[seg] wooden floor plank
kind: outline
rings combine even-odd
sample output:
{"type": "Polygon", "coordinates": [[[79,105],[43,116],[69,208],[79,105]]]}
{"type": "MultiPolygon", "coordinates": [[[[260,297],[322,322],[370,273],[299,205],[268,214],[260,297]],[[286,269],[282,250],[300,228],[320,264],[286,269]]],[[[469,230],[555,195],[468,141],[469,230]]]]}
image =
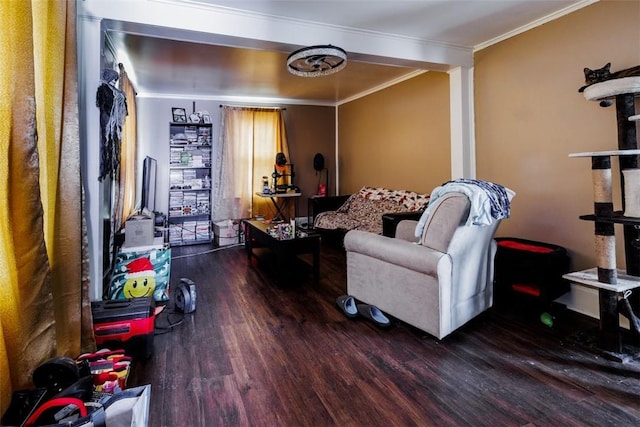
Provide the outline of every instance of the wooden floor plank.
{"type": "MultiPolygon", "coordinates": [[[[322,243],[320,284],[314,287],[308,269],[302,269],[292,280],[279,283],[254,260],[248,261],[242,246],[213,251],[206,246],[172,248],[171,284],[174,288],[183,276],[197,283],[198,308],[168,332],[155,336],[155,352],[149,360],[136,362],[128,385],[151,384],[150,425],[155,426],[466,426],[585,425],[640,426],[640,362],[620,363],[609,361],[572,343],[567,337],[587,326],[594,327],[594,321],[572,313],[559,314],[553,329],[515,310],[491,309],[441,341],[394,319],[392,328],[381,329],[363,319],[349,319],[337,308],[334,300],[346,290],[346,261],[341,247],[322,243]]],[[[173,307],[171,301],[164,310],[168,313],[173,307]]]]}

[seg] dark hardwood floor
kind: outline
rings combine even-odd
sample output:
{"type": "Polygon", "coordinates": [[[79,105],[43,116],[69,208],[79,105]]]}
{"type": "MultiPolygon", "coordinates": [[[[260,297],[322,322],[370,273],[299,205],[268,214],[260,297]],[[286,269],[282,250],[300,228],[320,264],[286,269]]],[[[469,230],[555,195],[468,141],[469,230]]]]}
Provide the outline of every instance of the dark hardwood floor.
{"type": "MultiPolygon", "coordinates": [[[[335,298],[346,291],[345,255],[339,248],[322,243],[320,286],[313,287],[310,271],[291,283],[278,284],[253,260],[250,264],[242,246],[200,255],[211,247],[199,246],[172,248],[171,284],[175,286],[181,276],[197,282],[197,312],[185,315],[183,323],[155,337],[155,350],[151,359],[134,364],[128,385],[151,384],[150,426],[584,426],[640,426],[640,362],[615,363],[572,343],[570,335],[596,325],[593,321],[569,312],[559,313],[553,328],[546,327],[536,317],[513,310],[490,310],[441,341],[397,321],[390,329],[382,330],[364,320],[346,318],[335,306],[335,298]]],[[[167,323],[166,313],[157,319],[159,327],[167,323]]]]}

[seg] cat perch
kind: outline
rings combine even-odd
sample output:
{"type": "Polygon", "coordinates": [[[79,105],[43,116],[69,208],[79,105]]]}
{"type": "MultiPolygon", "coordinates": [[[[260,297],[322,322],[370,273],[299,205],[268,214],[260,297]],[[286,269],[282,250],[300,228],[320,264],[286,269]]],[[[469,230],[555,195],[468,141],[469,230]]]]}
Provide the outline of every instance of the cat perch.
{"type": "Polygon", "coordinates": [[[613,98],[623,95],[630,98],[625,101],[633,103],[634,95],[640,94],[640,65],[614,72],[610,72],[611,62],[598,69],[584,68],[585,84],[579,88],[578,92],[583,93],[587,100],[595,100],[600,101],[600,107],[610,107],[613,103],[613,98]]]}
{"type": "Polygon", "coordinates": [[[591,85],[586,88],[583,93],[585,98],[591,101],[600,100],[617,96],[623,94],[635,94],[640,93],[640,76],[635,77],[628,77],[609,80],[591,85]]]}

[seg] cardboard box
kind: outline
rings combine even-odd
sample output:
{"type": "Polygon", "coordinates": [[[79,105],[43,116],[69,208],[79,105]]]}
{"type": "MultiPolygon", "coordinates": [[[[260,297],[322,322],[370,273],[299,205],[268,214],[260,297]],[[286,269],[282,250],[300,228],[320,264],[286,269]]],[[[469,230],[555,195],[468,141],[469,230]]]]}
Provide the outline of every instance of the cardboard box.
{"type": "Polygon", "coordinates": [[[233,237],[237,238],[239,229],[239,223],[235,222],[231,220],[223,220],[225,221],[214,222],[214,232],[215,236],[222,237],[233,237]]]}
{"type": "Polygon", "coordinates": [[[223,246],[240,243],[240,226],[239,222],[230,220],[225,220],[214,223],[214,242],[216,246],[223,246]]]}
{"type": "Polygon", "coordinates": [[[127,220],[125,224],[125,245],[129,247],[143,246],[152,245],[154,242],[154,220],[153,216],[138,215],[134,215],[127,220]]]}
{"type": "Polygon", "coordinates": [[[121,245],[120,251],[125,253],[130,252],[139,252],[148,251],[156,249],[159,250],[168,248],[164,241],[164,237],[160,237],[155,237],[151,245],[137,246],[130,246],[126,240],[122,246],[121,245]]]}
{"type": "Polygon", "coordinates": [[[220,237],[216,235],[215,237],[214,235],[214,242],[216,246],[220,247],[239,243],[239,241],[238,237],[220,237]]]}

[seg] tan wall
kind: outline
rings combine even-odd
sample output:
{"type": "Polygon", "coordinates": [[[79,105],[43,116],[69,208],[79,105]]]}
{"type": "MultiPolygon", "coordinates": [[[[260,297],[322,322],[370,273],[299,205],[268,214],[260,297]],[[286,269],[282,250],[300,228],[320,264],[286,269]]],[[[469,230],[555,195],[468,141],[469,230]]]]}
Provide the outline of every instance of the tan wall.
{"type": "MultiPolygon", "coordinates": [[[[640,2],[604,1],[590,6],[478,52],[475,56],[475,90],[477,169],[479,177],[496,181],[518,192],[512,206],[512,218],[503,222],[497,234],[552,242],[567,247],[571,252],[575,269],[595,267],[593,223],[579,220],[578,215],[593,213],[593,203],[590,159],[568,158],[569,153],[617,149],[616,107],[602,108],[595,102],[587,101],[577,89],[584,84],[583,67],[598,68],[611,61],[613,71],[640,65],[640,2]]],[[[614,160],[614,209],[621,209],[617,160],[614,160]]],[[[624,266],[621,228],[616,228],[618,244],[618,267],[624,266]]]]}
{"type": "MultiPolygon", "coordinates": [[[[313,167],[313,158],[316,153],[321,153],[325,160],[325,167],[329,169],[330,173],[335,174],[335,107],[315,106],[286,105],[285,117],[291,161],[294,162],[295,172],[295,185],[300,186],[303,196],[299,202],[298,216],[307,216],[307,197],[316,193],[320,179],[323,184],[326,180],[326,174],[317,174],[313,167]]],[[[335,179],[330,175],[329,185],[331,193],[335,187],[335,179]]]]}
{"type": "Polygon", "coordinates": [[[450,178],[449,78],[446,73],[428,72],[363,98],[341,105],[338,110],[339,144],[338,160],[339,164],[339,194],[351,194],[366,185],[409,190],[428,193],[435,187],[450,178]]]}

